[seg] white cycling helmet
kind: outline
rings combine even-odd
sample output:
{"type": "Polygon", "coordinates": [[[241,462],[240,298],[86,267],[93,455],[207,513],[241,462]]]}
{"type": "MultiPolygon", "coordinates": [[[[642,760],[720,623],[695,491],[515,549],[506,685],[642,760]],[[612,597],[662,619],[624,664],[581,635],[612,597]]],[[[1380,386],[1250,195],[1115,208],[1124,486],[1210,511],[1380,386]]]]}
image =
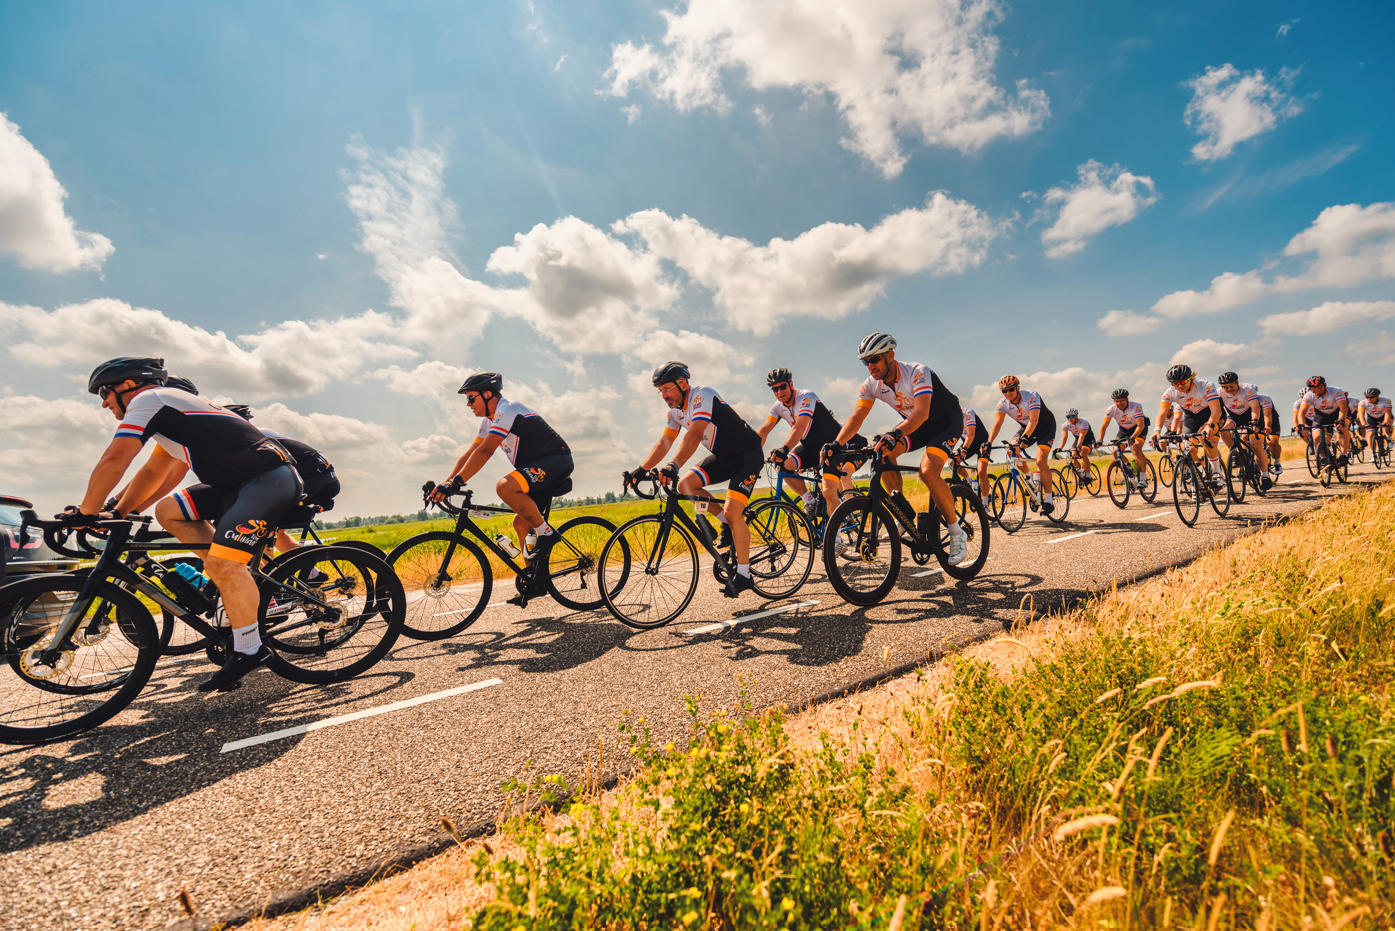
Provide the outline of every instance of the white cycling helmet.
{"type": "Polygon", "coordinates": [[[863,338],[859,344],[858,351],[859,360],[864,360],[894,349],[898,346],[895,338],[886,333],[876,332],[863,338]]]}

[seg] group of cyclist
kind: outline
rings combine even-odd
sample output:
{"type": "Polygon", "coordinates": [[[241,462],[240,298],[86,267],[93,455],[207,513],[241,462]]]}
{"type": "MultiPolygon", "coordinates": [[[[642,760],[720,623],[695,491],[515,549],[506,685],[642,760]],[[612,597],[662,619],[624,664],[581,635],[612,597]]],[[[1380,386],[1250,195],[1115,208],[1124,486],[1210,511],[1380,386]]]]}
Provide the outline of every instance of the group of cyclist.
{"type": "MultiPolygon", "coordinates": [[[[897,340],[879,331],[862,338],[856,352],[867,373],[850,416],[842,423],[814,391],[797,388],[789,368],[775,368],[766,378],[775,400],[760,428],[750,426],[713,387],[694,382],[687,364],[673,360],[656,367],[650,380],[668,409],[664,429],[638,468],[702,505],[716,499],[706,488],[726,483],[717,546],[733,552],[734,568],[723,593],[732,599],[752,589],[749,533],[743,513],[765,462],[795,473],[818,473],[818,492],[797,477],[789,482],[811,513],[822,497],[831,513],[853,482],[846,452],[862,450],[892,462],[920,450],[918,473],[948,530],[948,563],[962,562],[968,547],[943,470],[949,464],[977,490],[986,487],[992,446],[1009,417],[1019,428],[1008,444],[1033,454],[1045,513],[1052,513],[1055,490],[1047,457],[1072,439],[1073,464],[1083,465],[1115,422],[1118,443],[1131,449],[1141,483],[1149,482],[1145,444],[1152,421],[1124,387],[1114,391],[1097,432],[1074,408],[1067,410],[1056,445],[1057,419],[1038,392],[1024,388],[1015,374],[1002,377],[991,429],[926,365],[897,359],[897,340]],[[892,407],[901,421],[876,439],[874,447],[858,432],[878,400],[892,407]],[[788,428],[780,445],[766,455],[764,445],[782,421],[788,428]],[[704,457],[685,472],[681,471],[702,446],[704,457]]],[[[251,424],[251,410],[242,404],[217,405],[200,396],[192,381],[169,375],[161,358],[121,357],[96,367],[87,385],[120,425],[91,475],[83,501],[60,516],[72,528],[142,512],[153,505],[159,523],[186,545],[208,547],[203,569],[217,587],[234,642],[223,668],[198,687],[205,692],[229,688],[270,656],[257,634],[258,593],[247,563],[270,543],[284,552],[297,546],[281,528],[331,508],[340,485],[330,462],[310,445],[251,424]],[[148,439],[157,447],[129,483],[111,495],[148,439]],[[199,483],[174,491],[191,470],[199,483]]],[[[541,570],[555,534],[546,517],[553,498],[570,490],[574,459],[565,439],[537,411],[503,396],[503,376],[485,371],[470,376],[458,391],[481,422],[477,435],[430,498],[438,502],[461,490],[502,446],[513,469],[494,485],[499,498],[514,512],[513,527],[526,552],[524,595],[542,590],[541,570]]],[[[1278,419],[1273,399],[1226,371],[1214,385],[1179,363],[1169,368],[1151,441],[1156,450],[1186,435],[1199,437],[1213,483],[1224,482],[1218,440],[1233,448],[1241,430],[1260,465],[1266,489],[1281,475],[1278,419]]],[[[1392,431],[1392,403],[1373,387],[1354,409],[1345,392],[1316,375],[1308,380],[1293,408],[1293,427],[1306,438],[1311,428],[1332,425],[1339,434],[1341,466],[1352,448],[1347,423],[1355,418],[1369,442],[1392,431]]],[[[913,515],[896,470],[881,477],[896,508],[913,515]]]]}

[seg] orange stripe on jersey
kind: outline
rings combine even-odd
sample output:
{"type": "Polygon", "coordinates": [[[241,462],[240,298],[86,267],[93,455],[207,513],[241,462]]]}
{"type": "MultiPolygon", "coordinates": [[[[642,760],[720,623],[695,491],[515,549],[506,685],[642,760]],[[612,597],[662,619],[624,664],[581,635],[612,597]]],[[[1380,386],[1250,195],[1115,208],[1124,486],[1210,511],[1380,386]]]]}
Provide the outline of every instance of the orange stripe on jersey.
{"type": "Polygon", "coordinates": [[[671,428],[666,428],[663,432],[663,436],[667,438],[672,438],[677,436],[679,431],[675,429],[671,428]]]}
{"type": "Polygon", "coordinates": [[[873,406],[874,402],[872,399],[859,399],[855,406],[859,408],[869,408],[873,406]]]}

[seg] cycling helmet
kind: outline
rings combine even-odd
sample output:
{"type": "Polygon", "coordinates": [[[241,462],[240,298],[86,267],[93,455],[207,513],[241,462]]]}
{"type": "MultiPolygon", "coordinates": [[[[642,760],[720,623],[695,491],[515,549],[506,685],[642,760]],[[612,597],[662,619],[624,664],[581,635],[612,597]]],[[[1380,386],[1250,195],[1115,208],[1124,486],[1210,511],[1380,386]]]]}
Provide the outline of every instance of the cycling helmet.
{"type": "Polygon", "coordinates": [[[1129,399],[1129,391],[1125,388],[1118,388],[1113,391],[1111,397],[1114,400],[1125,399],[1129,399]]]}
{"type": "Polygon", "coordinates": [[[1218,383],[1223,385],[1238,384],[1238,375],[1232,371],[1226,371],[1221,374],[1218,379],[1218,383]]]}
{"type": "Polygon", "coordinates": [[[1326,382],[1324,377],[1320,375],[1314,375],[1307,380],[1307,387],[1311,389],[1321,386],[1325,386],[1326,382]]]}
{"type": "Polygon", "coordinates": [[[1186,381],[1194,377],[1194,373],[1190,366],[1183,364],[1177,364],[1170,367],[1166,373],[1166,378],[1169,383],[1173,383],[1186,381]]]}
{"type": "Polygon", "coordinates": [[[1365,397],[1372,398],[1380,396],[1381,392],[1379,388],[1367,388],[1365,392],[1365,397]]]}
{"type": "Polygon", "coordinates": [[[768,386],[772,387],[777,384],[785,382],[792,382],[792,374],[787,368],[781,367],[770,370],[767,376],[766,382],[768,386]]]}
{"type": "Polygon", "coordinates": [[[236,414],[249,422],[253,419],[250,407],[242,404],[227,404],[222,406],[226,410],[236,414]]]}
{"type": "Polygon", "coordinates": [[[1308,394],[1309,390],[1306,385],[1299,388],[1298,394],[1298,398],[1304,398],[1308,394]]]}
{"type": "Polygon", "coordinates": [[[690,370],[684,363],[676,361],[668,361],[657,367],[652,373],[652,384],[656,387],[668,383],[673,383],[680,379],[690,379],[690,370]]]}
{"type": "Polygon", "coordinates": [[[199,394],[197,387],[188,379],[175,376],[169,376],[164,383],[164,387],[182,390],[195,395],[199,394]]]}
{"type": "Polygon", "coordinates": [[[1001,392],[1007,392],[1019,388],[1020,384],[1019,379],[1014,375],[1004,375],[998,382],[998,386],[1001,392]]]}
{"type": "Polygon", "coordinates": [[[119,357],[108,361],[98,366],[90,375],[88,389],[91,394],[98,394],[102,387],[118,384],[129,379],[144,383],[165,384],[168,375],[162,358],[119,357]]]}
{"type": "Polygon", "coordinates": [[[1065,413],[1066,418],[1075,418],[1079,416],[1079,411],[1075,408],[1069,408],[1065,413]]]}
{"type": "Polygon", "coordinates": [[[875,332],[864,337],[860,342],[858,348],[858,359],[863,360],[893,350],[898,346],[894,337],[882,332],[875,332]]]}
{"type": "Polygon", "coordinates": [[[498,395],[502,388],[502,375],[490,372],[479,372],[468,377],[459,390],[458,394],[464,394],[468,392],[491,392],[498,395]]]}

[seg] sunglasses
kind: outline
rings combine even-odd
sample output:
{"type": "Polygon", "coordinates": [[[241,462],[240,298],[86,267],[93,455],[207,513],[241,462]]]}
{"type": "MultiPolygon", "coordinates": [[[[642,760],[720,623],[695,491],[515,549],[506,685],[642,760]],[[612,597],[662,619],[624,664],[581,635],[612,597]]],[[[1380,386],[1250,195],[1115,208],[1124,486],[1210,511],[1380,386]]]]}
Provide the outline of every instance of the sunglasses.
{"type": "Polygon", "coordinates": [[[791,383],[787,382],[783,382],[770,386],[773,393],[781,393],[792,388],[791,383]]]}
{"type": "Polygon", "coordinates": [[[466,393],[465,398],[468,404],[473,405],[476,401],[480,399],[481,395],[473,393],[466,393]]]}
{"type": "Polygon", "coordinates": [[[1015,387],[1013,388],[1006,388],[1000,389],[1001,393],[1006,396],[1011,394],[1019,390],[1019,389],[1015,387]]]}
{"type": "Polygon", "coordinates": [[[1187,379],[1183,380],[1170,382],[1175,387],[1182,387],[1191,383],[1194,379],[1187,379]]]}
{"type": "Polygon", "coordinates": [[[884,360],[887,354],[883,353],[862,360],[865,367],[871,367],[874,363],[878,363],[884,360]]]}

